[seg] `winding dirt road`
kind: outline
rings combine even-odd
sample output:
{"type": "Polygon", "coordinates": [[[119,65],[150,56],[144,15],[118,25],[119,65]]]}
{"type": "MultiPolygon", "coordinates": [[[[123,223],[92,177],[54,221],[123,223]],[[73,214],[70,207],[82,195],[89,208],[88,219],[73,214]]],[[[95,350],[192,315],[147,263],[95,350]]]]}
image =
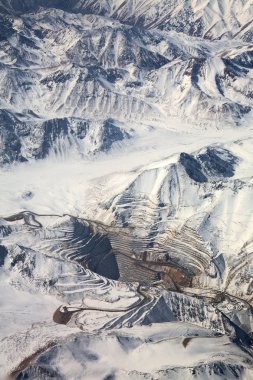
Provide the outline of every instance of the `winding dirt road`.
{"type": "Polygon", "coordinates": [[[84,307],[76,308],[76,310],[70,310],[65,306],[61,306],[54,312],[53,317],[53,321],[58,324],[62,324],[66,325],[71,319],[72,315],[81,311],[95,311],[112,312],[110,313],[119,312],[128,312],[128,311],[136,309],[143,305],[147,302],[149,302],[151,298],[149,294],[142,289],[142,285],[140,284],[139,284],[136,290],[138,293],[142,298],[139,302],[129,306],[130,307],[124,308],[114,308],[116,309],[110,308],[88,307],[84,307]]]}

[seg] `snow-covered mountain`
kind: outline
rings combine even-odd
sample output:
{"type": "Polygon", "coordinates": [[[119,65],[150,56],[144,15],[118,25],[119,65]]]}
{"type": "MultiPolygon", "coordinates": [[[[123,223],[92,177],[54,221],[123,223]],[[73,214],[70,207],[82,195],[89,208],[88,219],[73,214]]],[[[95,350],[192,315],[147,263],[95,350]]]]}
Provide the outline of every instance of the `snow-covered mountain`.
{"type": "Polygon", "coordinates": [[[0,289],[0,376],[15,379],[151,379],[251,379],[253,375],[253,231],[253,153],[253,43],[253,3],[249,0],[1,0],[0,5],[0,289]]]}
{"type": "Polygon", "coordinates": [[[181,1],[177,0],[173,1],[157,0],[142,0],[138,1],[132,0],[74,0],[70,2],[62,0],[24,0],[22,3],[15,0],[2,0],[0,9],[4,13],[18,15],[38,10],[40,7],[55,8],[61,9],[73,13],[90,14],[95,14],[112,18],[119,20],[123,23],[132,25],[138,24],[146,29],[175,30],[190,35],[200,36],[206,38],[219,38],[225,36],[234,36],[240,34],[250,41],[251,35],[250,35],[252,24],[252,3],[247,0],[232,0],[217,2],[214,0],[187,0],[181,1]]]}
{"type": "Polygon", "coordinates": [[[68,139],[72,145],[82,145],[82,152],[88,153],[109,148],[114,141],[120,141],[129,135],[123,124],[116,128],[115,124],[135,120],[149,123],[156,120],[166,127],[166,120],[169,115],[179,115],[193,123],[212,124],[220,129],[225,124],[238,125],[252,110],[252,59],[253,55],[252,36],[252,1],[203,1],[150,1],[130,1],[107,1],[57,2],[34,1],[20,2],[2,1],[0,55],[1,71],[1,129],[2,163],[47,156],[50,147],[55,148],[62,138],[68,139]],[[104,126],[112,118],[109,137],[104,126]],[[111,144],[102,144],[108,137],[111,144]],[[48,8],[49,3],[57,8],[48,8]],[[14,153],[11,144],[16,144],[14,153]]]}
{"type": "MultiPolygon", "coordinates": [[[[11,369],[16,367],[10,376],[20,378],[45,379],[49,377],[82,379],[90,373],[92,378],[101,378],[103,371],[111,371],[119,378],[146,378],[146,376],[164,378],[171,373],[178,377],[185,373],[191,379],[195,372],[201,380],[205,374],[219,378],[223,375],[233,377],[250,376],[252,363],[250,343],[250,334],[252,330],[252,313],[250,304],[245,300],[231,294],[231,288],[225,288],[206,287],[202,284],[190,284],[183,276],[190,276],[191,265],[185,260],[183,265],[169,260],[162,262],[161,257],[157,263],[159,267],[154,270],[156,257],[139,260],[130,255],[126,231],[67,216],[40,216],[27,211],[2,220],[0,228],[4,244],[2,255],[5,257],[3,265],[4,290],[7,294],[11,293],[9,283],[17,289],[22,297],[24,290],[36,295],[41,302],[42,295],[51,295],[64,304],[54,311],[53,320],[60,325],[68,325],[70,329],[62,333],[58,330],[52,335],[51,331],[55,326],[45,320],[42,332],[29,330],[22,342],[28,347],[23,353],[18,351],[17,332],[2,340],[1,345],[1,359],[6,358],[5,368],[11,369]],[[149,287],[148,283],[155,281],[162,265],[166,265],[165,277],[160,285],[149,287]],[[106,355],[107,345],[117,351],[119,363],[115,365],[114,358],[106,355]],[[184,364],[171,355],[167,356],[173,350],[185,358],[184,364]],[[152,351],[155,357],[151,365],[137,364],[150,357],[152,351]],[[202,338],[207,346],[203,353],[197,346],[202,344],[202,338]],[[172,289],[171,278],[177,287],[173,290],[166,290],[164,286],[172,289]],[[127,328],[139,325],[143,326],[132,330],[127,328]],[[183,286],[188,282],[190,287],[187,291],[183,286]],[[30,356],[37,360],[34,365],[31,360],[30,356]],[[109,335],[100,334],[109,330],[109,335]],[[84,332],[76,332],[77,327],[84,332]],[[112,280],[121,278],[121,282],[112,280]],[[97,364],[92,368],[93,360],[97,364]],[[236,356],[236,364],[232,361],[236,356]]],[[[201,242],[197,242],[196,232],[191,238],[188,231],[188,242],[177,236],[177,250],[184,244],[189,246],[188,256],[201,264],[201,242]],[[189,244],[194,244],[192,250],[189,244]]],[[[131,245],[140,253],[142,249],[142,239],[131,245]]],[[[30,297],[21,301],[21,305],[29,309],[30,297]]],[[[216,277],[207,271],[201,275],[207,277],[216,277]]],[[[222,269],[221,260],[217,267],[222,269]]],[[[8,308],[15,309],[15,303],[8,308]]],[[[3,324],[9,323],[4,319],[3,324]]]]}

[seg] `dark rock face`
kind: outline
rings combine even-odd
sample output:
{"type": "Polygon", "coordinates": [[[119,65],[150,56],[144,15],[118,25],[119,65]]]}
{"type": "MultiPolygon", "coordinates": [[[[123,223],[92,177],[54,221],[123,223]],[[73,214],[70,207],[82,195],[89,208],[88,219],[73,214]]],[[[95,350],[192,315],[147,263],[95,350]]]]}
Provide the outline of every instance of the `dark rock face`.
{"type": "Polygon", "coordinates": [[[235,166],[238,161],[238,159],[234,156],[227,150],[223,149],[217,149],[208,147],[205,154],[199,154],[198,158],[206,171],[210,176],[225,177],[232,177],[234,174],[235,166]]]}
{"type": "Polygon", "coordinates": [[[74,220],[74,230],[73,239],[82,239],[83,243],[88,245],[81,248],[80,247],[79,256],[85,258],[76,260],[82,264],[84,259],[90,269],[96,273],[97,273],[111,279],[118,279],[120,276],[118,265],[109,240],[107,237],[95,232],[88,228],[78,221],[74,220]]]}
{"type": "Polygon", "coordinates": [[[21,143],[17,131],[22,128],[22,125],[14,116],[3,110],[0,110],[0,164],[8,164],[14,161],[26,161],[21,152],[21,143]]]}
{"type": "Polygon", "coordinates": [[[131,138],[129,134],[118,127],[113,119],[108,119],[104,121],[103,127],[101,141],[100,150],[105,152],[109,150],[114,142],[122,141],[123,140],[127,138],[131,138]]]}
{"type": "Polygon", "coordinates": [[[0,267],[4,265],[4,262],[6,257],[8,253],[8,250],[2,245],[0,245],[0,267]]]}
{"type": "MultiPolygon", "coordinates": [[[[242,68],[247,69],[245,70],[253,69],[253,53],[252,51],[248,51],[241,54],[239,54],[232,59],[230,61],[232,65],[234,65],[235,69],[237,66],[237,69],[241,67],[242,68]]],[[[242,71],[246,73],[248,71],[242,71]]]]}
{"type": "Polygon", "coordinates": [[[221,278],[223,274],[223,273],[225,270],[226,266],[225,262],[224,257],[221,253],[219,256],[213,259],[213,262],[216,267],[217,270],[220,276],[221,278]]]}
{"type": "Polygon", "coordinates": [[[195,181],[201,183],[206,182],[208,181],[207,177],[203,174],[201,165],[198,160],[191,155],[190,155],[186,153],[181,153],[179,162],[182,164],[186,171],[189,177],[193,179],[195,181]]]}
{"type": "Polygon", "coordinates": [[[15,32],[12,27],[12,23],[4,16],[0,14],[0,41],[4,41],[8,39],[11,35],[15,33],[15,32]]]}
{"type": "Polygon", "coordinates": [[[0,110],[0,165],[11,163],[16,161],[23,162],[32,157],[38,159],[46,157],[54,146],[58,139],[73,135],[82,140],[86,135],[89,125],[87,121],[83,120],[77,120],[65,118],[59,119],[53,119],[41,122],[38,118],[24,121],[19,120],[23,117],[18,118],[7,111],[3,110],[0,110]],[[25,157],[22,152],[22,139],[26,138],[30,143],[30,148],[24,149],[24,153],[28,156],[25,157]]]}
{"type": "Polygon", "coordinates": [[[235,170],[236,165],[238,162],[238,158],[233,155],[227,150],[218,148],[208,147],[205,153],[202,153],[196,156],[193,156],[186,153],[181,153],[179,161],[186,171],[189,177],[195,181],[201,183],[212,181],[212,179],[221,179],[233,177],[235,170]]]}
{"type": "Polygon", "coordinates": [[[42,126],[42,130],[44,133],[42,136],[42,142],[41,147],[38,153],[35,157],[38,158],[43,158],[48,155],[50,149],[56,140],[57,138],[66,136],[68,132],[68,127],[67,120],[65,119],[53,119],[55,120],[50,120],[45,122],[42,126]]]}
{"type": "MultiPolygon", "coordinates": [[[[98,252],[96,252],[96,256],[93,257],[91,261],[90,268],[92,270],[100,275],[104,276],[110,279],[118,280],[120,276],[120,274],[117,261],[113,252],[110,252],[106,254],[98,252]]],[[[105,248],[107,247],[103,247],[103,249],[105,248]]]]}
{"type": "MultiPolygon", "coordinates": [[[[75,118],[60,118],[43,121],[35,116],[25,118],[25,122],[22,115],[15,116],[4,110],[0,110],[0,165],[8,164],[16,161],[21,162],[31,159],[42,159],[48,156],[53,151],[57,152],[58,145],[65,142],[68,145],[78,144],[78,140],[84,141],[83,145],[85,148],[85,139],[88,134],[92,134],[92,124],[90,120],[75,118]],[[26,141],[25,148],[23,146],[24,141],[26,141]]],[[[96,141],[94,144],[94,152],[106,152],[110,150],[113,144],[118,141],[122,141],[131,137],[115,120],[109,118],[100,122],[101,126],[96,137],[96,141]]]]}

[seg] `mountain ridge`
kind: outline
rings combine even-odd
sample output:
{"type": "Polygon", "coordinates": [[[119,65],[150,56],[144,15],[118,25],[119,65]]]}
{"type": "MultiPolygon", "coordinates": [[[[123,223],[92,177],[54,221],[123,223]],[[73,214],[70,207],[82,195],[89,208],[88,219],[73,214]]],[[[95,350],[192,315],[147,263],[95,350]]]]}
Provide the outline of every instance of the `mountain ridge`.
{"type": "MultiPolygon", "coordinates": [[[[113,119],[120,122],[140,119],[152,126],[153,121],[157,121],[166,128],[166,119],[170,116],[178,116],[191,122],[221,128],[228,124],[238,126],[243,123],[246,116],[252,112],[253,97],[252,70],[253,45],[233,37],[210,40],[183,34],[175,30],[167,31],[156,29],[151,30],[135,25],[125,25],[113,14],[112,18],[101,16],[99,11],[94,14],[80,14],[69,13],[58,9],[39,8],[35,13],[25,13],[17,17],[3,16],[3,36],[1,42],[1,79],[0,86],[3,95],[0,105],[3,112],[7,112],[31,134],[37,129],[53,150],[60,133],[53,138],[44,130],[43,123],[49,120],[69,118],[65,122],[71,126],[73,117],[100,122],[101,128],[99,133],[103,135],[103,126],[107,119],[113,119]],[[38,117],[44,120],[38,124],[38,117]]],[[[14,128],[11,132],[27,157],[32,157],[29,152],[25,153],[23,132],[14,128]]],[[[8,146],[8,126],[2,117],[2,144],[8,146]]],[[[99,151],[94,139],[93,145],[85,151],[99,151]]],[[[2,162],[11,162],[15,159],[10,151],[9,160],[2,158],[2,162]]],[[[123,128],[119,134],[126,137],[128,132],[123,128]]],[[[78,141],[80,136],[74,133],[78,141]]],[[[75,130],[74,124],[71,130],[75,130]]]]}
{"type": "Polygon", "coordinates": [[[252,278],[253,236],[253,168],[252,140],[253,76],[253,3],[249,0],[53,0],[1,0],[0,5],[0,225],[0,378],[45,380],[49,378],[82,380],[165,379],[251,379],[253,368],[253,282],[252,278]]]}

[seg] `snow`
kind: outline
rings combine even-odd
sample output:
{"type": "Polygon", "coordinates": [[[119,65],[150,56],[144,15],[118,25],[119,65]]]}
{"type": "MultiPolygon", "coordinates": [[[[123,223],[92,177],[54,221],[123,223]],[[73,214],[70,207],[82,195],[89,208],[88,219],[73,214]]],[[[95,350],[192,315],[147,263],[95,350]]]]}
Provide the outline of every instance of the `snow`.
{"type": "MultiPolygon", "coordinates": [[[[120,332],[112,331],[107,337],[103,336],[79,337],[75,343],[70,341],[66,346],[60,346],[56,356],[52,361],[52,364],[57,362],[59,372],[64,376],[78,380],[84,377],[88,379],[104,379],[104,375],[115,374],[117,378],[125,378],[127,374],[134,377],[134,373],[139,376],[151,373],[154,377],[159,379],[157,371],[162,371],[171,367],[174,373],[180,375],[180,369],[189,367],[191,368],[201,363],[207,363],[211,351],[212,355],[212,361],[219,360],[223,360],[226,364],[231,363],[235,357],[238,363],[246,360],[247,355],[243,353],[226,337],[218,337],[210,336],[208,331],[197,329],[187,324],[171,323],[167,324],[157,324],[154,326],[133,327],[130,332],[123,328],[120,332]],[[189,342],[185,346],[183,342],[185,337],[190,337],[189,342]],[[93,357],[93,361],[88,359],[93,357]],[[196,334],[200,336],[193,336],[196,334]]],[[[245,377],[245,379],[250,379],[250,377],[245,377]]]]}
{"type": "MultiPolygon", "coordinates": [[[[0,187],[1,195],[4,201],[0,202],[0,215],[7,216],[22,210],[28,210],[43,214],[69,214],[91,218],[96,217],[87,206],[87,200],[91,200],[97,206],[101,199],[97,199],[97,194],[91,189],[96,187],[98,182],[105,181],[109,189],[111,180],[111,193],[101,194],[108,198],[119,193],[122,181],[125,188],[134,176],[134,171],[143,166],[145,170],[152,167],[154,161],[162,160],[161,165],[168,165],[164,158],[174,155],[184,152],[193,152],[207,145],[250,138],[252,129],[244,128],[220,130],[206,129],[202,131],[190,124],[183,124],[173,118],[168,120],[168,128],[157,127],[140,131],[138,136],[116,148],[109,154],[101,154],[93,158],[80,158],[75,151],[71,153],[71,148],[66,151],[66,155],[52,155],[42,161],[18,164],[0,169],[0,187]],[[29,199],[24,199],[22,194],[32,191],[33,197],[29,199]],[[112,178],[112,174],[116,175],[116,179],[112,178]],[[110,181],[106,180],[107,175],[110,181]]],[[[159,162],[154,165],[159,167],[159,162]]]]}
{"type": "MultiPolygon", "coordinates": [[[[244,242],[252,238],[251,228],[253,211],[251,207],[252,189],[250,185],[253,175],[252,164],[252,131],[250,127],[227,129],[204,129],[170,118],[166,127],[152,122],[148,125],[141,125],[136,135],[128,141],[115,145],[110,153],[102,153],[92,158],[80,157],[77,152],[68,146],[57,153],[52,153],[44,160],[14,165],[0,169],[0,189],[1,193],[0,214],[5,217],[23,210],[28,210],[36,213],[61,215],[68,214],[97,220],[109,224],[114,221],[112,214],[103,205],[120,196],[140,175],[141,181],[136,183],[136,187],[132,194],[146,193],[156,202],[157,194],[163,194],[164,200],[168,199],[168,189],[165,185],[169,166],[177,164],[180,152],[195,153],[212,144],[225,147],[240,159],[235,172],[233,180],[243,180],[247,183],[238,194],[233,195],[231,189],[227,188],[221,195],[215,194],[215,202],[209,204],[208,197],[203,204],[198,198],[202,192],[186,181],[186,192],[179,195],[187,207],[181,208],[173,222],[176,227],[192,215],[197,216],[210,206],[212,215],[209,227],[203,229],[202,236],[228,259],[228,269],[235,261],[235,256],[244,242]],[[28,192],[32,193],[33,197],[23,197],[28,192]]],[[[61,303],[52,296],[32,294],[13,289],[1,273],[1,319],[3,338],[0,342],[2,355],[0,360],[3,364],[1,371],[5,374],[15,368],[22,360],[53,340],[57,342],[79,330],[75,327],[81,325],[86,334],[101,329],[114,318],[120,318],[120,311],[138,302],[136,292],[107,287],[107,293],[99,287],[94,287],[93,297],[86,292],[89,281],[78,290],[65,291],[65,296],[72,300],[69,310],[82,307],[93,307],[105,310],[120,310],[114,314],[103,311],[82,311],[70,322],[69,326],[55,325],[52,321],[52,314],[61,303]],[[79,292],[86,294],[81,303],[76,301],[80,297],[79,292]],[[22,327],[18,324],[22,316],[22,327]],[[12,314],[11,323],[7,320],[12,314]],[[35,326],[32,333],[30,326],[35,326]],[[11,302],[18,297],[18,301],[11,302]]],[[[118,373],[123,378],[134,371],[151,373],[164,368],[182,366],[186,368],[225,357],[225,363],[244,361],[244,354],[225,337],[219,338],[193,338],[185,348],[182,343],[184,333],[180,329],[177,337],[166,339],[165,326],[153,327],[161,339],[157,344],[146,342],[127,353],[110,337],[100,341],[91,343],[90,350],[100,357],[98,362],[89,362],[85,370],[86,378],[99,379],[109,369],[118,373]]],[[[71,353],[75,348],[62,352],[57,364],[64,375],[77,379],[83,376],[83,362],[79,359],[73,359],[71,353]]],[[[58,267],[48,259],[37,260],[36,276],[53,278],[58,267]]],[[[33,247],[36,241],[35,236],[31,241],[28,234],[4,239],[6,244],[21,243],[33,247]]],[[[55,217],[37,217],[46,226],[57,225],[59,218],[55,217]]],[[[247,291],[247,284],[239,287],[232,282],[228,291],[233,292],[243,291],[243,298],[247,291]]],[[[141,336],[144,330],[131,330],[131,337],[141,336]]],[[[209,288],[211,283],[205,275],[201,285],[209,288]]],[[[154,223],[155,214],[150,213],[150,219],[146,218],[145,223],[154,223]]],[[[169,335],[178,330],[176,325],[171,324],[169,335]]],[[[177,191],[173,202],[180,202],[177,191]]],[[[165,222],[162,228],[166,228],[168,222],[164,213],[165,222]]],[[[14,271],[13,277],[17,282],[18,274],[14,271]]],[[[135,123],[127,126],[137,130],[135,123]]],[[[66,267],[60,266],[67,273],[71,271],[66,267]]],[[[213,281],[214,287],[222,284],[213,281]]],[[[134,314],[128,317],[130,324],[134,314]]],[[[250,379],[250,372],[244,379],[250,379]]],[[[31,284],[26,283],[26,291],[31,284]]],[[[224,285],[227,277],[223,276],[224,285]]],[[[139,318],[136,311],[136,322],[139,318]]]]}
{"type": "Polygon", "coordinates": [[[0,296],[1,318],[1,322],[0,340],[9,335],[21,333],[34,324],[38,324],[44,321],[49,321],[50,316],[61,303],[54,298],[55,297],[44,294],[31,294],[20,289],[18,290],[11,285],[7,276],[1,271],[1,291],[0,296]],[[7,298],[8,302],[5,302],[7,298]]]}
{"type": "Polygon", "coordinates": [[[0,337],[0,376],[4,379],[8,372],[17,367],[22,360],[32,354],[40,348],[45,346],[50,342],[72,334],[74,330],[55,325],[52,320],[52,314],[61,303],[55,297],[45,294],[37,293],[33,294],[21,289],[15,289],[6,274],[1,269],[0,273],[1,281],[0,303],[1,311],[0,322],[1,326],[0,337]]]}
{"type": "MultiPolygon", "coordinates": [[[[192,378],[194,369],[198,368],[199,379],[221,379],[213,369],[220,362],[224,363],[224,379],[234,375],[235,362],[245,370],[239,375],[246,380],[252,378],[252,358],[231,340],[233,328],[225,326],[221,311],[247,333],[252,331],[252,317],[249,305],[252,301],[253,145],[253,130],[252,113],[244,117],[244,106],[252,107],[252,70],[238,66],[238,73],[231,72],[230,64],[244,53],[247,60],[252,49],[249,39],[252,4],[246,0],[226,0],[156,1],[89,0],[75,2],[70,12],[57,9],[49,9],[10,18],[14,32],[1,46],[0,106],[25,124],[19,126],[30,131],[21,138],[21,153],[29,162],[0,166],[0,219],[24,211],[39,213],[35,221],[27,213],[28,225],[23,220],[8,222],[1,219],[1,243],[10,250],[0,273],[0,377],[4,376],[35,352],[52,343],[57,346],[56,352],[46,351],[48,363],[68,379],[103,379],[108,376],[124,379],[192,378]],[[95,227],[102,222],[106,231],[117,233],[120,245],[123,230],[125,249],[135,258],[147,248],[149,260],[157,260],[158,256],[169,252],[181,268],[193,270],[191,289],[181,286],[182,293],[171,292],[155,285],[138,293],[138,283],[126,283],[110,280],[81,267],[71,256],[88,243],[75,237],[75,226],[70,223],[71,215],[86,219],[95,227]],[[193,157],[205,153],[208,147],[225,149],[235,157],[235,171],[231,176],[215,175],[206,165],[207,181],[202,183],[192,178],[180,161],[180,153],[188,153],[193,157]],[[64,117],[71,126],[71,133],[56,137],[46,158],[36,161],[33,154],[43,145],[44,122],[64,117]],[[101,152],[105,121],[111,118],[127,139],[116,140],[108,152],[101,152]],[[66,310],[72,315],[66,326],[53,322],[53,315],[58,308],[63,315],[66,310]],[[80,139],[76,134],[80,122],[89,123],[88,133],[80,139]],[[144,29],[132,28],[141,17],[144,29]],[[33,47],[19,41],[26,36],[33,47]],[[224,300],[217,304],[213,303],[222,293],[224,300]],[[140,324],[161,321],[167,321],[144,326],[140,324]],[[21,251],[24,257],[14,263],[21,251]],[[42,39],[34,31],[45,33],[42,39]],[[141,241],[141,247],[135,247],[135,241],[141,241]],[[99,14],[84,14],[88,10],[99,14]],[[154,242],[154,248],[144,246],[154,242]],[[180,323],[176,319],[194,323],[180,323]]],[[[0,148],[4,147],[4,139],[1,135],[0,148]]]]}

